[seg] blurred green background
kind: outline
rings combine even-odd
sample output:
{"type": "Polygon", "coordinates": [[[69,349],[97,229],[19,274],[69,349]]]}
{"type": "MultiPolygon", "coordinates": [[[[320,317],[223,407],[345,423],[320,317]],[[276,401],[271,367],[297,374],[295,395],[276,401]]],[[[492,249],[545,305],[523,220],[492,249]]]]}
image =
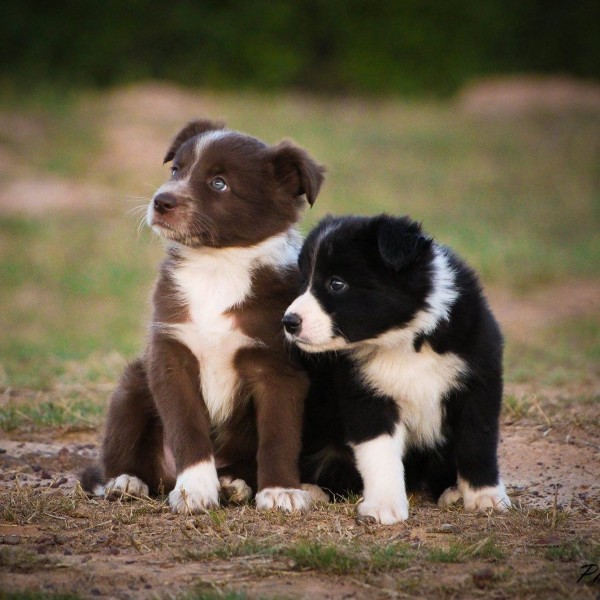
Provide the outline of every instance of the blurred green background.
{"type": "Polygon", "coordinates": [[[51,2],[21,0],[4,5],[0,22],[0,71],[7,77],[25,84],[43,81],[65,85],[105,86],[151,78],[212,87],[275,89],[296,89],[337,93],[398,93],[448,95],[473,77],[508,72],[568,73],[591,78],[600,76],[600,6],[597,1],[523,0],[380,0],[375,3],[365,0],[176,0],[167,4],[158,0],[55,0],[51,2]]]}
{"type": "Polygon", "coordinates": [[[155,188],[169,175],[161,160],[171,137],[187,120],[198,117],[223,118],[228,124],[272,143],[291,137],[327,166],[327,185],[301,225],[304,232],[326,213],[411,213],[435,238],[456,248],[480,272],[507,330],[507,378],[512,396],[550,388],[572,398],[598,398],[600,353],[598,307],[600,260],[600,180],[599,4],[531,1],[371,2],[306,1],[250,2],[59,1],[43,3],[25,0],[5,6],[0,24],[0,426],[8,430],[26,424],[96,421],[121,369],[143,347],[152,282],[164,247],[143,226],[144,209],[155,188]]]}

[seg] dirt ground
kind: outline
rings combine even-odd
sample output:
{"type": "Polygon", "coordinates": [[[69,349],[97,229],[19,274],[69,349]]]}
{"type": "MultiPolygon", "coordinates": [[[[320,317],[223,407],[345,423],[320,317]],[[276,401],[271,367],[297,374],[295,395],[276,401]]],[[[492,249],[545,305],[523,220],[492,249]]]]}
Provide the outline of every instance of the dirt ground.
{"type": "MultiPolygon", "coordinates": [[[[516,508],[505,515],[469,515],[458,509],[439,510],[426,497],[412,496],[410,520],[392,527],[362,525],[355,521],[355,507],[347,502],[321,507],[302,517],[259,513],[252,507],[230,508],[195,517],[172,515],[160,501],[112,502],[86,499],[77,489],[77,472],[98,457],[98,431],[63,429],[5,434],[0,439],[0,490],[4,514],[0,528],[0,588],[7,590],[38,590],[44,593],[70,592],[87,597],[114,597],[125,598],[170,597],[196,589],[196,597],[218,597],[235,589],[253,597],[383,598],[388,597],[479,597],[598,597],[600,589],[596,584],[576,584],[583,565],[598,558],[600,535],[600,436],[598,405],[584,402],[553,410],[552,405],[532,405],[525,414],[504,414],[500,458],[502,473],[516,508]],[[357,561],[355,570],[344,565],[307,562],[293,553],[306,542],[320,546],[336,545],[357,561]],[[405,562],[372,566],[376,549],[399,547],[409,554],[405,562]],[[492,540],[497,551],[481,552],[476,547],[492,540]]],[[[492,301],[509,336],[518,335],[525,320],[532,327],[547,325],[549,320],[597,311],[600,285],[583,281],[512,298],[506,291],[492,292],[492,301]],[[547,309],[547,296],[554,298],[553,311],[547,309]]],[[[598,381],[581,390],[582,394],[598,394],[598,381]]],[[[523,389],[508,385],[507,393],[523,397],[523,389]]]]}

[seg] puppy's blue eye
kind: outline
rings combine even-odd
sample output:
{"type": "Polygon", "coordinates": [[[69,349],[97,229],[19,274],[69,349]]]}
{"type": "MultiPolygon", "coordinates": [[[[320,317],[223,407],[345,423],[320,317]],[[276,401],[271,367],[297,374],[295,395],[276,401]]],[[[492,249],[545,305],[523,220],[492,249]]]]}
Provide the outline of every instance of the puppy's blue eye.
{"type": "Polygon", "coordinates": [[[216,191],[220,192],[224,191],[228,189],[228,186],[224,179],[220,177],[215,177],[215,178],[211,180],[209,185],[216,191]]]}
{"type": "Polygon", "coordinates": [[[345,281],[338,277],[336,275],[330,279],[328,283],[328,287],[331,292],[337,293],[341,293],[347,289],[348,285],[345,281]]]}

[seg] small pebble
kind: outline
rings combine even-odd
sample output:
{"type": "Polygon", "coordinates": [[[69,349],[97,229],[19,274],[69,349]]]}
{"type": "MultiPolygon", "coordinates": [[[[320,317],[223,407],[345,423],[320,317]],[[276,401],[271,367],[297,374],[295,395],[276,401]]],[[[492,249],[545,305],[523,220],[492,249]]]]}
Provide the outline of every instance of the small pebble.
{"type": "Polygon", "coordinates": [[[455,526],[452,524],[446,523],[441,525],[440,524],[439,530],[440,532],[445,533],[451,533],[455,531],[455,526]]]}
{"type": "Polygon", "coordinates": [[[21,536],[17,535],[8,535],[3,537],[2,542],[3,543],[7,545],[19,545],[21,542],[21,536]]]}
{"type": "Polygon", "coordinates": [[[61,476],[49,486],[52,488],[57,488],[63,485],[68,482],[67,478],[63,476],[61,476]]]}
{"type": "Polygon", "coordinates": [[[473,582],[475,586],[481,589],[485,588],[489,584],[493,581],[494,577],[494,571],[488,567],[476,572],[472,576],[473,582]]]}

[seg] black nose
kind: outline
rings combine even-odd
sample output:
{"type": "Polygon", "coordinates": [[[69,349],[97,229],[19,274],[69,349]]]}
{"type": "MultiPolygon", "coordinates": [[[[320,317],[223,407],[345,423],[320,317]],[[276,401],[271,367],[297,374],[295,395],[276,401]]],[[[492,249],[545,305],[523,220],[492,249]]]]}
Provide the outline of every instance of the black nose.
{"type": "Polygon", "coordinates": [[[282,319],[282,323],[286,331],[291,334],[297,333],[300,329],[302,324],[302,318],[298,314],[294,313],[286,313],[282,319]]]}
{"type": "Polygon", "coordinates": [[[177,204],[177,200],[175,196],[167,193],[160,193],[154,198],[153,202],[154,210],[160,214],[164,214],[173,209],[174,209],[177,204]]]}

